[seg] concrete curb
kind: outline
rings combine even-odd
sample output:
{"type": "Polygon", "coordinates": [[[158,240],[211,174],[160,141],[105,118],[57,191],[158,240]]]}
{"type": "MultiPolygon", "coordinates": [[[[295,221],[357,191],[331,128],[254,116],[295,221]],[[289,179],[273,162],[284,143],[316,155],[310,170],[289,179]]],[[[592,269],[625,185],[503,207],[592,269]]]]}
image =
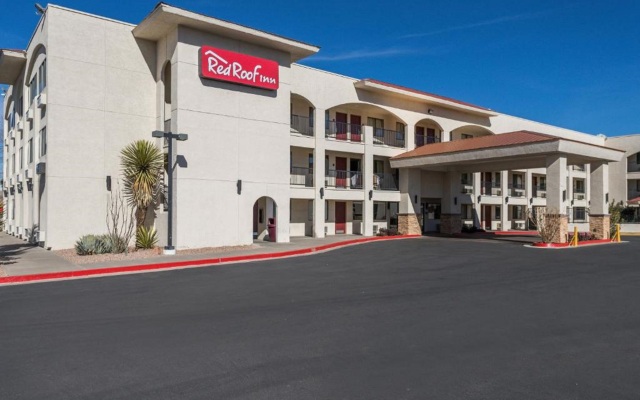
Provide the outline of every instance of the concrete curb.
{"type": "Polygon", "coordinates": [[[421,235],[403,235],[401,236],[390,236],[355,239],[302,249],[271,253],[265,253],[184,261],[169,262],[91,269],[86,270],[66,271],[37,274],[0,277],[0,285],[6,285],[37,282],[62,280],[122,274],[157,271],[233,263],[284,258],[312,254],[349,246],[377,241],[396,240],[421,237],[421,235]]]}

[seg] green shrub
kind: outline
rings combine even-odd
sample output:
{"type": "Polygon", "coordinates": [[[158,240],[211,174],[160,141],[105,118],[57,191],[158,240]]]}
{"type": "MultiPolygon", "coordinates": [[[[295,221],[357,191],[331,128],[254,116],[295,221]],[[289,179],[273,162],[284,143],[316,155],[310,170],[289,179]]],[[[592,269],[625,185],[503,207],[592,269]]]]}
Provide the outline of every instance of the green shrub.
{"type": "Polygon", "coordinates": [[[109,235],[101,235],[96,237],[95,250],[95,254],[104,254],[113,252],[113,241],[109,235]]]}
{"type": "Polygon", "coordinates": [[[96,235],[84,235],[76,242],[75,247],[76,253],[79,255],[89,255],[96,254],[96,235]]]}
{"type": "Polygon", "coordinates": [[[153,227],[147,228],[141,225],[136,232],[136,248],[143,249],[150,249],[155,247],[158,241],[157,230],[153,227]]]}

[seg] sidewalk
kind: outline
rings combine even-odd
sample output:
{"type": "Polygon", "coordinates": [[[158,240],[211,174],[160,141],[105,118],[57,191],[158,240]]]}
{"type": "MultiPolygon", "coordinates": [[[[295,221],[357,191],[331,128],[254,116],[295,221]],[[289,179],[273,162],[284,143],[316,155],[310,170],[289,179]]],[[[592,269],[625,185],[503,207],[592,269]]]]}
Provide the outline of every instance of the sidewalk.
{"type": "Polygon", "coordinates": [[[226,263],[285,257],[308,254],[329,249],[373,241],[415,238],[420,236],[365,237],[354,235],[333,236],[321,239],[304,237],[300,238],[292,238],[290,243],[255,242],[251,248],[221,252],[166,256],[161,255],[151,258],[122,260],[80,265],[74,264],[58,256],[54,253],[28,244],[4,233],[0,233],[0,283],[14,283],[39,280],[46,280],[105,274],[126,273],[226,263]]]}

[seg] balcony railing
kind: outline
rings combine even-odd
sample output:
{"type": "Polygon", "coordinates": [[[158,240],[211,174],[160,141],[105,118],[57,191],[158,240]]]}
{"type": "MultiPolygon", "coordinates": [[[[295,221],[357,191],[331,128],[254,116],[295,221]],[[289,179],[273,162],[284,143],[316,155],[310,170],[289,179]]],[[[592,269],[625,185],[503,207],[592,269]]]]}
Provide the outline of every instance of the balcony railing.
{"type": "Polygon", "coordinates": [[[501,196],[502,192],[501,189],[500,182],[494,181],[483,181],[481,187],[481,193],[482,195],[493,196],[501,196]]]}
{"type": "Polygon", "coordinates": [[[546,198],[546,184],[540,184],[538,185],[533,187],[533,196],[537,198],[546,198]]]}
{"type": "Polygon", "coordinates": [[[290,176],[290,184],[293,185],[298,186],[313,187],[313,168],[299,167],[291,167],[290,176]]]}
{"type": "Polygon", "coordinates": [[[373,185],[375,190],[383,190],[398,191],[398,185],[396,179],[394,175],[389,173],[376,173],[373,177],[373,185]]]}
{"type": "Polygon", "coordinates": [[[330,139],[354,142],[363,142],[363,130],[362,125],[356,124],[345,123],[333,121],[326,121],[325,137],[330,139]]]}
{"type": "Polygon", "coordinates": [[[314,136],[314,122],[313,118],[303,116],[295,115],[290,115],[290,125],[292,133],[296,133],[307,136],[314,136]]]}
{"type": "Polygon", "coordinates": [[[441,141],[440,137],[423,135],[419,134],[415,134],[415,141],[416,147],[418,147],[429,144],[442,142],[441,141]]]}
{"type": "Polygon", "coordinates": [[[328,187],[338,188],[361,189],[363,188],[363,176],[362,172],[358,171],[332,170],[328,170],[325,179],[325,186],[328,187]]]}
{"type": "Polygon", "coordinates": [[[374,145],[383,145],[400,148],[405,148],[405,133],[379,128],[373,128],[373,139],[374,145]]]}
{"type": "Polygon", "coordinates": [[[515,197],[524,197],[525,195],[525,188],[524,184],[512,183],[513,184],[509,184],[509,188],[510,196],[515,197]]]}

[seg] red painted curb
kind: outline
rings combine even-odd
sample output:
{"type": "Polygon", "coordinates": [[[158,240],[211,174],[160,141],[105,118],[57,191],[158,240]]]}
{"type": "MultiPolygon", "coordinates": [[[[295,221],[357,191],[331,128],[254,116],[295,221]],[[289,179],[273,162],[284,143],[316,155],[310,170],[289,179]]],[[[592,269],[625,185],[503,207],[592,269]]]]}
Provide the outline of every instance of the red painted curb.
{"type": "Polygon", "coordinates": [[[310,254],[316,252],[357,244],[376,241],[401,239],[421,237],[421,235],[404,235],[400,236],[384,236],[356,239],[328,244],[309,248],[272,253],[266,253],[206,259],[148,264],[114,267],[100,268],[88,270],[70,271],[65,271],[39,274],[4,277],[0,278],[0,284],[29,282],[93,276],[102,275],[159,270],[166,270],[176,268],[191,266],[198,266],[236,262],[283,258],[292,256],[310,254]]]}
{"type": "MultiPolygon", "coordinates": [[[[550,243],[536,242],[532,244],[533,247],[546,248],[565,248],[570,247],[568,243],[550,243]]],[[[582,241],[578,242],[578,247],[583,246],[602,244],[613,244],[619,242],[613,242],[609,239],[601,239],[599,240],[592,240],[582,241]]]]}

